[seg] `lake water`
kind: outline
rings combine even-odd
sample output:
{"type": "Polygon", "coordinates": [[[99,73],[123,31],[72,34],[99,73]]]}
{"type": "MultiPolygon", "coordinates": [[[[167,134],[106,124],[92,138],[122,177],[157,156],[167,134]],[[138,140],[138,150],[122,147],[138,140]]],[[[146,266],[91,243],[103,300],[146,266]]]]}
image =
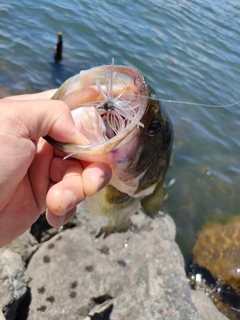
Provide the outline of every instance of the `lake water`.
{"type": "Polygon", "coordinates": [[[30,93],[57,87],[66,79],[81,70],[104,64],[110,64],[113,56],[116,64],[133,65],[142,71],[150,85],[154,88],[173,121],[175,133],[173,163],[166,177],[166,182],[176,179],[163,209],[173,217],[176,223],[178,232],[177,240],[188,260],[197,233],[207,220],[225,220],[231,216],[239,214],[240,200],[240,143],[239,136],[240,114],[240,103],[227,107],[208,107],[203,105],[224,106],[240,101],[240,5],[238,0],[184,0],[180,1],[140,0],[130,2],[125,0],[91,1],[46,1],[36,2],[25,0],[20,1],[2,0],[0,4],[0,95],[30,93]],[[58,31],[63,31],[64,49],[64,58],[62,63],[57,65],[53,64],[53,54],[58,31]]]}

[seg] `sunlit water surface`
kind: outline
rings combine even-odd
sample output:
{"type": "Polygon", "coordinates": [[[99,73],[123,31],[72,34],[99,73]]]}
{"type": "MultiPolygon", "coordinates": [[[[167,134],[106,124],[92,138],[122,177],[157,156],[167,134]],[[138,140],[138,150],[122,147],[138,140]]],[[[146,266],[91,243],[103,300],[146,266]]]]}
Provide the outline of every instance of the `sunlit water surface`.
{"type": "Polygon", "coordinates": [[[212,0],[165,1],[139,0],[130,3],[126,0],[114,1],[47,1],[35,2],[28,0],[19,1],[3,0],[0,5],[0,96],[12,94],[30,93],[57,87],[66,79],[81,70],[104,64],[109,64],[114,56],[116,64],[133,65],[142,71],[150,85],[154,88],[173,121],[175,134],[173,157],[173,163],[166,177],[166,184],[173,178],[177,180],[172,188],[163,209],[174,218],[178,230],[177,240],[188,260],[197,233],[207,220],[225,220],[231,216],[239,214],[240,200],[240,156],[239,128],[240,122],[240,103],[230,107],[210,107],[198,105],[228,105],[240,100],[240,6],[238,0],[224,0],[220,2],[212,0]],[[64,47],[64,58],[62,63],[57,65],[53,63],[53,53],[58,31],[63,31],[64,47]],[[166,102],[166,100],[183,102],[166,102]]]}

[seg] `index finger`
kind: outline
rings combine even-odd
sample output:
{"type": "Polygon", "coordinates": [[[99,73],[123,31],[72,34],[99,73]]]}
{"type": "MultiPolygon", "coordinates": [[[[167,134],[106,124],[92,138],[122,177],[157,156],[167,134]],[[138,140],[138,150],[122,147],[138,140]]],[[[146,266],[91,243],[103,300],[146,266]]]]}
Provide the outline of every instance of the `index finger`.
{"type": "Polygon", "coordinates": [[[53,89],[49,90],[37,93],[29,94],[17,95],[6,97],[3,99],[10,100],[46,100],[44,99],[48,100],[52,98],[55,93],[57,89],[53,89]]]}

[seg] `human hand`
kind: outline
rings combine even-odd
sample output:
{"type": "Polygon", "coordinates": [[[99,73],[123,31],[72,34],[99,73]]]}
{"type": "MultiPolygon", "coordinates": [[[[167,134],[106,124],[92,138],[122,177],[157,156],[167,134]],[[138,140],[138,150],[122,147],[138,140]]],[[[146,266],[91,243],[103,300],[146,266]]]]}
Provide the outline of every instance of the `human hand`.
{"type": "Polygon", "coordinates": [[[58,227],[68,222],[75,213],[77,204],[84,200],[85,196],[91,196],[108,183],[111,177],[111,169],[105,163],[87,163],[72,159],[63,160],[63,155],[40,137],[49,135],[56,140],[68,143],[81,144],[83,138],[74,125],[68,106],[60,100],[49,100],[54,91],[48,91],[39,94],[16,96],[0,100],[0,150],[1,154],[0,173],[0,247],[5,245],[24,232],[34,223],[41,213],[47,209],[46,214],[48,222],[53,226],[58,227]]]}

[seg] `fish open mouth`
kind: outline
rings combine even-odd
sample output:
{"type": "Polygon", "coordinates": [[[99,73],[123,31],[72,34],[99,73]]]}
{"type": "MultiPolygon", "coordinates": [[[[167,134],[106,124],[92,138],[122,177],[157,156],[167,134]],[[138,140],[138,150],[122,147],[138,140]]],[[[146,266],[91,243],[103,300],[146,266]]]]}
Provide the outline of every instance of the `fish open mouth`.
{"type": "Polygon", "coordinates": [[[98,69],[92,74],[88,71],[81,72],[85,82],[88,75],[87,82],[90,85],[85,89],[90,91],[88,102],[79,105],[72,113],[76,126],[89,140],[91,145],[103,143],[113,138],[117,137],[121,133],[126,131],[134,126],[144,127],[141,118],[145,109],[146,104],[139,92],[146,86],[145,82],[140,77],[138,70],[128,67],[123,67],[115,66],[113,62],[112,65],[101,67],[101,75],[98,69]],[[89,114],[89,118],[84,114],[83,113],[89,114]],[[89,122],[93,125],[89,127],[89,122]]]}
{"type": "Polygon", "coordinates": [[[112,114],[110,115],[105,113],[101,115],[102,118],[106,128],[106,137],[109,139],[113,138],[119,131],[125,129],[123,128],[127,126],[127,122],[125,118],[121,116],[120,117],[116,117],[118,116],[112,114]]]}
{"type": "Polygon", "coordinates": [[[72,115],[76,126],[85,138],[82,145],[68,145],[58,142],[54,142],[49,136],[46,140],[53,145],[68,154],[68,156],[79,156],[79,158],[89,159],[88,154],[107,154],[113,150],[125,140],[136,127],[145,127],[141,121],[148,105],[148,87],[143,76],[139,70],[135,68],[126,66],[116,66],[112,60],[112,65],[102,66],[82,71],[77,75],[69,79],[58,89],[53,98],[64,101],[72,111],[72,115]]]}
{"type": "Polygon", "coordinates": [[[117,135],[121,131],[125,130],[132,122],[139,126],[144,126],[139,119],[138,116],[140,102],[133,106],[126,100],[115,98],[115,101],[111,101],[104,102],[96,107],[97,110],[102,119],[106,129],[106,138],[110,139],[117,135]]]}
{"type": "Polygon", "coordinates": [[[114,71],[114,61],[112,61],[112,65],[110,70],[108,71],[105,66],[103,67],[104,83],[105,84],[101,84],[100,80],[96,80],[96,85],[102,97],[103,101],[96,106],[96,110],[97,109],[105,124],[106,128],[106,135],[109,139],[117,135],[119,131],[126,129],[130,123],[134,123],[139,126],[144,126],[140,120],[140,102],[137,96],[132,89],[132,87],[129,83],[118,77],[118,73],[114,71]]]}
{"type": "MultiPolygon", "coordinates": [[[[105,113],[101,114],[101,117],[104,123],[106,131],[106,135],[105,133],[107,139],[111,139],[117,135],[120,131],[122,131],[128,127],[131,122],[129,119],[122,115],[117,114],[114,111],[110,113],[105,113]]],[[[143,126],[140,122],[139,126],[143,126]]]]}

